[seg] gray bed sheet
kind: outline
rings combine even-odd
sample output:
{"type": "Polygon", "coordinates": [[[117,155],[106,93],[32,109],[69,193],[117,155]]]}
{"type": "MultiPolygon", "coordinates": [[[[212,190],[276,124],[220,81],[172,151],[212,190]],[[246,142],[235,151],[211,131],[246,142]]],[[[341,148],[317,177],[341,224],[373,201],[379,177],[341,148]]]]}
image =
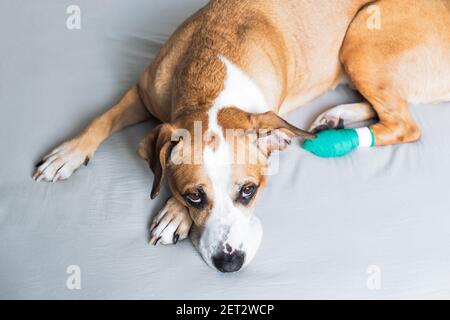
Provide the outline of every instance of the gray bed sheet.
{"type": "MultiPolygon", "coordinates": [[[[280,155],[280,173],[272,178],[256,206],[266,232],[259,252],[249,268],[235,274],[220,274],[207,267],[188,240],[172,247],[150,247],[147,242],[149,218],[161,208],[168,195],[167,188],[155,202],[149,199],[152,176],[146,164],[136,156],[135,150],[140,139],[156,122],[151,122],[127,129],[115,135],[102,145],[88,167],[80,170],[68,181],[54,184],[33,182],[31,178],[34,163],[54,146],[77,132],[94,116],[107,109],[133,84],[177,25],[203,4],[203,0],[76,0],[0,0],[0,299],[113,299],[117,298],[134,299],[265,299],[358,298],[362,299],[425,298],[450,298],[450,104],[411,107],[423,133],[422,139],[414,144],[359,150],[341,159],[321,159],[308,153],[295,144],[280,155]],[[81,9],[81,30],[66,29],[67,7],[76,3],[81,9]],[[81,271],[81,288],[72,290],[67,287],[68,267],[74,265],[81,271]]],[[[304,128],[319,112],[340,103],[358,101],[359,96],[347,88],[339,88],[288,115],[287,120],[304,128]]]]}

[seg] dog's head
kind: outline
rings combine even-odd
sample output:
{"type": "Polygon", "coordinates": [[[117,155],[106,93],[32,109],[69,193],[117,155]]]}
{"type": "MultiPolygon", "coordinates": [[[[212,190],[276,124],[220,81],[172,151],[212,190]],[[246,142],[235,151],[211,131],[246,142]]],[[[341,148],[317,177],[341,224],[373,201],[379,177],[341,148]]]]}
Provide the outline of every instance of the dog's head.
{"type": "Polygon", "coordinates": [[[152,130],[148,136],[141,142],[138,152],[141,157],[148,161],[154,174],[153,188],[151,194],[152,198],[157,197],[164,176],[167,175],[170,189],[174,197],[188,208],[193,224],[190,235],[194,244],[207,263],[212,267],[223,272],[231,272],[238,271],[252,260],[256,253],[262,238],[262,227],[260,221],[253,213],[256,199],[266,185],[269,156],[273,151],[284,149],[294,137],[313,138],[312,134],[296,128],[272,112],[257,114],[245,112],[239,109],[230,107],[222,109],[212,116],[218,117],[213,126],[208,119],[208,115],[202,114],[179,119],[175,122],[160,125],[152,130]]]}

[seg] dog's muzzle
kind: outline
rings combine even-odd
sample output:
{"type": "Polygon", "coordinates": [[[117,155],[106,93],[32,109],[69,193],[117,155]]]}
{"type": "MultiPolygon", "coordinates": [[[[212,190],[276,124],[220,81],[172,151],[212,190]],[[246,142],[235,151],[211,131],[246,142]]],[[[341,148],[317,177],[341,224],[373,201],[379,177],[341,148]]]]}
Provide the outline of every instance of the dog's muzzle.
{"type": "Polygon", "coordinates": [[[234,250],[227,242],[220,251],[212,256],[212,263],[216,269],[222,272],[235,272],[240,270],[244,264],[246,256],[245,252],[240,250],[234,250]]]}
{"type": "Polygon", "coordinates": [[[256,254],[262,239],[263,230],[260,221],[257,217],[252,215],[249,219],[241,216],[229,217],[209,220],[202,230],[195,229],[191,233],[191,239],[197,249],[209,266],[221,272],[235,272],[241,270],[250,263],[256,254]]]}

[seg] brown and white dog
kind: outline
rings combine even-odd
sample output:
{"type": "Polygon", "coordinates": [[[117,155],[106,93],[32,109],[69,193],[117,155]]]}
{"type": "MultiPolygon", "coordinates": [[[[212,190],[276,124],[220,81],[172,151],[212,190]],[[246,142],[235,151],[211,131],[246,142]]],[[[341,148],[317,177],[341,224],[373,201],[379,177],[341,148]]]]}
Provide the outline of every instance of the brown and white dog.
{"type": "Polygon", "coordinates": [[[33,179],[40,181],[57,181],[69,178],[73,172],[92,157],[98,147],[108,136],[124,127],[156,117],[163,123],[150,131],[140,144],[138,154],[149,162],[154,174],[152,198],[158,195],[163,177],[167,175],[172,196],[156,218],[151,229],[153,243],[171,244],[190,235],[198,250],[209,265],[223,272],[237,271],[250,262],[256,253],[262,234],[261,224],[253,214],[254,201],[266,184],[265,170],[271,151],[283,149],[294,137],[315,138],[312,134],[294,127],[279,117],[349,79],[367,102],[336,107],[321,114],[310,128],[311,133],[323,128],[334,128],[343,122],[345,126],[378,117],[379,121],[371,126],[377,146],[417,141],[420,131],[408,110],[408,103],[434,103],[450,100],[450,0],[256,0],[213,0],[183,23],[164,46],[140,80],[117,105],[96,119],[80,134],[52,151],[38,166],[33,179]],[[266,130],[267,134],[258,136],[250,143],[244,143],[246,135],[239,136],[232,145],[223,133],[228,129],[266,130]],[[175,132],[181,129],[195,137],[196,124],[201,124],[202,144],[180,137],[173,139],[175,132]],[[239,163],[230,161],[235,154],[242,151],[256,155],[256,161],[239,163]],[[379,28],[369,28],[369,5],[378,10],[380,21],[379,28]],[[191,159],[192,151],[200,156],[200,162],[174,161],[173,155],[191,159]]]}

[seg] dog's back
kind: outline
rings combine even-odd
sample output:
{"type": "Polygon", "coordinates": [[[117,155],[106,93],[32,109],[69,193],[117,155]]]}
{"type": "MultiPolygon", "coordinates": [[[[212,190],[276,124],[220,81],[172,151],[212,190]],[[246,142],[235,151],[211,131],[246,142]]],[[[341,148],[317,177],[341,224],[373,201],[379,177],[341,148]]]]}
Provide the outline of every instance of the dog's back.
{"type": "Polygon", "coordinates": [[[189,19],[172,35],[150,67],[149,72],[144,74],[141,81],[145,100],[151,112],[163,121],[170,121],[172,108],[178,108],[177,104],[186,105],[186,100],[193,100],[187,95],[196,93],[195,83],[200,83],[206,87],[221,87],[215,81],[223,82],[224,75],[218,76],[223,66],[218,60],[218,55],[224,55],[250,76],[266,94],[268,104],[281,114],[288,112],[335,86],[341,78],[342,70],[339,58],[339,50],[348,27],[357,12],[368,0],[348,0],[344,1],[324,0],[309,1],[287,0],[274,1],[268,0],[255,1],[247,0],[213,0],[189,19]],[[194,69],[204,63],[203,74],[194,69]],[[180,95],[182,101],[176,101],[180,95]],[[176,91],[182,92],[179,96],[176,91]]]}

